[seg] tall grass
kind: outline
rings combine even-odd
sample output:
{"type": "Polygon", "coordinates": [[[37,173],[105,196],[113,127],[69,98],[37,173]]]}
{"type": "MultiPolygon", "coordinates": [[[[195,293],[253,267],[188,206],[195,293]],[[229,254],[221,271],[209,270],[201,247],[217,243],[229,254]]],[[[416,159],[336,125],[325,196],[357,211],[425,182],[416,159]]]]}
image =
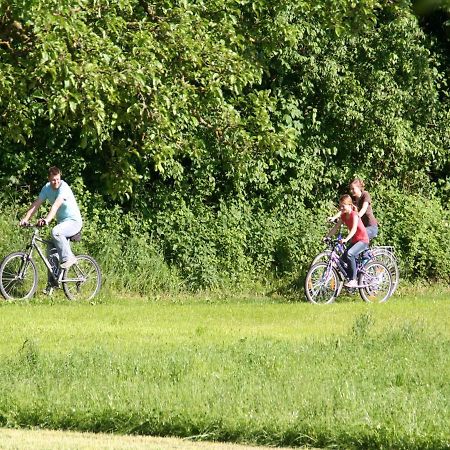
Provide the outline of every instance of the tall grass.
{"type": "Polygon", "coordinates": [[[318,447],[359,448],[448,448],[450,370],[448,357],[449,335],[448,302],[444,296],[433,298],[404,299],[383,305],[365,305],[361,303],[343,303],[324,308],[303,304],[276,304],[264,299],[241,302],[222,302],[186,301],[175,303],[117,300],[93,306],[63,302],[2,305],[0,317],[2,335],[0,344],[0,425],[22,427],[35,426],[78,430],[141,434],[187,436],[201,440],[219,440],[283,446],[309,445],[318,447]]]}

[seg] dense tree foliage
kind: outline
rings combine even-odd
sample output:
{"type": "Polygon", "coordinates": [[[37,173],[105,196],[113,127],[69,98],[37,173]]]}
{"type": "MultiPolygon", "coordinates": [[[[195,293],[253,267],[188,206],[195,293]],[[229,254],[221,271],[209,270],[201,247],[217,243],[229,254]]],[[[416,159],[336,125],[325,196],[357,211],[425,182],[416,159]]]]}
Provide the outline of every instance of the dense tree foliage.
{"type": "MultiPolygon", "coordinates": [[[[28,185],[35,194],[49,164],[59,164],[87,203],[96,195],[98,207],[118,204],[141,214],[148,230],[163,239],[166,259],[184,268],[186,276],[206,276],[194,267],[225,267],[228,275],[235,273],[229,264],[238,264],[240,254],[248,262],[239,266],[239,274],[261,264],[265,270],[295,270],[303,256],[305,264],[313,247],[303,239],[317,203],[334,200],[354,174],[365,178],[375,192],[389,187],[409,195],[437,196],[444,208],[450,197],[450,114],[448,53],[448,5],[436,3],[434,12],[420,10],[420,2],[377,0],[161,0],[8,0],[0,3],[0,177],[3,187],[28,185]],[[297,236],[286,229],[294,222],[297,236]],[[432,13],[441,18],[430,26],[432,13]],[[204,263],[211,256],[213,263],[204,263]]],[[[199,285],[215,284],[213,278],[198,281],[199,285]]]]}

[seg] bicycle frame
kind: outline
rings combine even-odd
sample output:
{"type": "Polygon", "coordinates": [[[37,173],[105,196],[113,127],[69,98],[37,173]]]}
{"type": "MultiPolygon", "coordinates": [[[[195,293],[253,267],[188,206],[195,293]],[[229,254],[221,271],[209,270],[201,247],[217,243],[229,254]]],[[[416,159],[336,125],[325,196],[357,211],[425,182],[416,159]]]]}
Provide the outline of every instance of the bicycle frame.
{"type": "MultiPolygon", "coordinates": [[[[331,268],[334,267],[343,282],[347,278],[348,280],[346,268],[342,265],[341,257],[345,251],[345,245],[338,239],[334,241],[330,239],[327,243],[331,251],[328,262],[327,267],[325,274],[325,279],[327,280],[331,273],[331,268]]],[[[356,272],[358,276],[361,273],[365,273],[364,267],[367,263],[372,257],[372,253],[370,248],[358,255],[357,261],[356,272]],[[365,254],[370,258],[364,261],[363,255],[365,254]]],[[[367,287],[366,285],[357,287],[367,287]]]]}
{"type": "MultiPolygon", "coordinates": [[[[47,239],[43,239],[39,234],[39,229],[35,226],[33,226],[34,230],[32,235],[30,244],[26,247],[27,259],[32,259],[33,250],[36,250],[38,254],[48,270],[51,275],[52,279],[60,286],[64,282],[83,282],[87,279],[83,272],[79,270],[79,276],[76,278],[63,278],[65,271],[56,266],[57,271],[55,276],[54,268],[47,257],[43,250],[38,243],[49,245],[53,245],[52,241],[47,239]]],[[[23,271],[25,268],[24,264],[23,271]]]]}
{"type": "Polygon", "coordinates": [[[336,268],[341,278],[346,278],[346,273],[345,269],[342,264],[340,257],[345,251],[345,246],[337,240],[335,241],[329,240],[328,245],[331,251],[329,257],[327,269],[326,273],[328,274],[332,267],[336,268]]]}
{"type": "MultiPolygon", "coordinates": [[[[37,227],[33,227],[34,229],[31,239],[30,243],[27,245],[25,253],[27,254],[27,259],[32,259],[33,255],[33,251],[35,250],[45,265],[54,282],[60,285],[62,281],[66,281],[67,280],[62,280],[63,275],[63,271],[56,267],[57,271],[55,276],[54,268],[50,262],[42,248],[39,245],[39,243],[45,244],[48,246],[53,244],[50,240],[44,239],[39,235],[39,230],[37,227]]],[[[22,269],[25,270],[25,264],[22,269]]],[[[74,281],[68,279],[67,281],[74,281]]]]}
{"type": "Polygon", "coordinates": [[[343,268],[341,263],[339,254],[342,254],[344,250],[343,244],[338,241],[334,242],[330,239],[327,243],[330,248],[331,252],[328,260],[326,269],[321,279],[323,284],[326,285],[332,277],[333,268],[337,268],[337,273],[339,277],[341,282],[340,281],[337,295],[339,295],[342,288],[345,277],[343,274],[343,268]]]}
{"type": "Polygon", "coordinates": [[[33,228],[30,239],[24,250],[13,252],[3,258],[0,264],[0,292],[6,300],[20,300],[32,298],[38,286],[39,276],[37,265],[37,259],[41,259],[49,273],[48,279],[49,283],[47,293],[51,294],[53,288],[62,288],[68,300],[89,300],[97,295],[101,287],[101,270],[96,260],[87,254],[80,254],[76,256],[77,261],[69,267],[62,269],[53,251],[54,246],[52,241],[39,236],[39,227],[30,224],[29,228],[33,228]],[[43,249],[45,244],[48,249],[43,249]],[[46,253],[50,253],[49,258],[46,253]]]}

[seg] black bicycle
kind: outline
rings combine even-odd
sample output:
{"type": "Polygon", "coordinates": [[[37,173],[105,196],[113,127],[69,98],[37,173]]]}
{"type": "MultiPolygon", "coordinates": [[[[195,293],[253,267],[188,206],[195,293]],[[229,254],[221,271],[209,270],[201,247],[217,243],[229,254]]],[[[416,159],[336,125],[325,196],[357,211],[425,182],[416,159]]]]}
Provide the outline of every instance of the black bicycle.
{"type": "MultiPolygon", "coordinates": [[[[99,293],[102,278],[99,265],[91,256],[84,254],[76,255],[77,263],[66,269],[60,268],[59,261],[55,258],[48,259],[40,244],[51,245],[51,241],[42,238],[39,233],[39,228],[35,226],[30,226],[33,230],[30,242],[25,251],[14,252],[5,257],[0,266],[0,292],[6,300],[22,300],[31,298],[36,292],[38,285],[38,272],[36,263],[32,256],[35,251],[44,263],[51,277],[51,285],[57,288],[61,287],[69,300],[90,300],[99,293]]],[[[76,235],[70,240],[77,240],[76,235]]]]}
{"type": "MultiPolygon", "coordinates": [[[[340,258],[344,251],[345,247],[340,240],[333,240],[329,238],[326,242],[330,250],[323,254],[321,260],[311,265],[305,280],[305,292],[307,299],[311,302],[316,304],[333,302],[339,295],[347,278],[347,270],[340,258]]],[[[370,257],[370,251],[365,251],[357,258],[357,280],[358,284],[357,289],[364,301],[372,303],[382,303],[388,300],[392,294],[394,286],[391,273],[386,264],[370,257]]]]}

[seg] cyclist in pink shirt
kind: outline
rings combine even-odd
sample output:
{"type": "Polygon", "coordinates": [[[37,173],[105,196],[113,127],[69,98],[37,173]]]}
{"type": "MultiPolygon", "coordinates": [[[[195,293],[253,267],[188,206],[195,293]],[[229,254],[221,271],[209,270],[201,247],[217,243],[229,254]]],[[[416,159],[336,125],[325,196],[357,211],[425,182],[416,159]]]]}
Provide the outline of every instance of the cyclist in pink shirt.
{"type": "Polygon", "coordinates": [[[349,195],[342,195],[339,200],[339,208],[341,213],[337,222],[329,232],[327,236],[328,237],[335,235],[340,228],[341,224],[344,223],[348,229],[348,234],[345,239],[341,239],[343,243],[350,242],[351,245],[347,248],[342,257],[342,259],[347,265],[347,274],[349,281],[344,284],[346,287],[353,288],[357,287],[356,275],[356,257],[369,247],[369,238],[365,227],[361,219],[358,214],[357,209],[349,195]]]}

